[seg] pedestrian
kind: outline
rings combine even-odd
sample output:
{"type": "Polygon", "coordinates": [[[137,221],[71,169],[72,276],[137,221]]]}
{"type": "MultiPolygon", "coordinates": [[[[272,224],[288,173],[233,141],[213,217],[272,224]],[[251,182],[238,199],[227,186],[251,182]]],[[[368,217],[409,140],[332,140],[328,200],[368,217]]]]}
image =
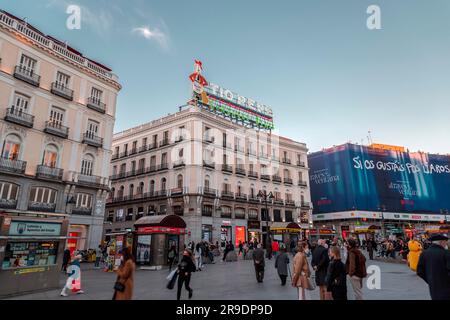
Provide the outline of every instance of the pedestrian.
{"type": "Polygon", "coordinates": [[[63,259],[61,271],[65,272],[67,271],[67,267],[71,257],[70,251],[69,249],[65,249],[63,253],[63,259]]]}
{"type": "Polygon", "coordinates": [[[202,253],[203,255],[202,249],[200,243],[197,243],[195,250],[195,257],[196,267],[196,271],[201,271],[202,265],[202,253]]]}
{"type": "Polygon", "coordinates": [[[411,270],[415,272],[417,271],[417,267],[420,256],[422,252],[422,246],[420,242],[416,239],[413,239],[408,242],[408,248],[409,252],[407,258],[408,264],[411,270]]]}
{"type": "Polygon", "coordinates": [[[249,246],[247,242],[244,242],[243,249],[243,258],[245,261],[248,252],[249,250],[249,246]]]}
{"type": "Polygon", "coordinates": [[[302,242],[297,248],[297,252],[295,256],[293,261],[292,280],[292,286],[297,287],[299,300],[310,300],[310,296],[308,291],[309,289],[309,284],[310,270],[307,258],[305,253],[306,243],[302,242]]]}
{"type": "Polygon", "coordinates": [[[434,235],[429,238],[431,244],[429,248],[427,249],[420,255],[417,267],[417,275],[423,279],[428,284],[431,298],[433,300],[450,300],[450,253],[448,249],[448,237],[444,235],[434,235]]]}
{"type": "Polygon", "coordinates": [[[256,276],[257,281],[258,283],[262,283],[264,278],[265,260],[264,255],[264,251],[262,248],[261,244],[257,244],[257,249],[253,251],[253,259],[256,276]]]}
{"type": "Polygon", "coordinates": [[[117,277],[113,299],[114,300],[131,300],[133,296],[134,280],[135,265],[134,258],[129,247],[127,247],[122,250],[122,260],[120,265],[117,271],[117,277]],[[121,290],[118,290],[121,285],[121,290]]]}
{"type": "Polygon", "coordinates": [[[296,252],[295,253],[296,247],[296,243],[293,238],[290,242],[290,251],[293,256],[295,256],[296,252]]]}
{"type": "Polygon", "coordinates": [[[280,251],[280,254],[276,257],[275,264],[275,268],[276,268],[281,281],[281,285],[284,286],[286,285],[286,281],[288,273],[288,269],[289,259],[287,254],[286,253],[286,248],[283,247],[280,251]]]}
{"type": "Polygon", "coordinates": [[[369,240],[367,242],[367,250],[369,255],[369,259],[372,260],[373,260],[373,257],[374,247],[376,247],[376,243],[374,246],[374,242],[373,238],[369,238],[369,240]]]}
{"type": "Polygon", "coordinates": [[[269,260],[271,260],[272,256],[272,240],[269,236],[267,243],[266,241],[266,255],[269,260]]]}
{"type": "Polygon", "coordinates": [[[102,250],[102,246],[100,245],[99,245],[95,252],[96,252],[96,257],[94,265],[94,267],[98,269],[99,267],[100,269],[100,262],[103,254],[102,250]]]}
{"type": "MultiPolygon", "coordinates": [[[[328,268],[326,278],[327,290],[332,296],[333,300],[347,300],[346,272],[345,266],[341,260],[341,252],[339,247],[335,246],[330,248],[330,253],[331,259],[328,268]]],[[[369,241],[367,245],[371,242],[369,241]]]]}
{"type": "Polygon", "coordinates": [[[169,250],[168,253],[168,258],[169,270],[170,272],[172,267],[176,256],[176,246],[174,245],[172,245],[169,250]]]}
{"type": "Polygon", "coordinates": [[[365,257],[357,247],[357,242],[353,239],[348,239],[348,255],[345,266],[346,268],[346,273],[348,274],[355,296],[355,300],[363,300],[362,285],[363,280],[367,275],[365,261],[365,257]]]}
{"type": "Polygon", "coordinates": [[[327,300],[327,284],[325,280],[328,268],[329,261],[328,250],[327,245],[324,239],[319,239],[318,244],[312,255],[311,265],[315,272],[315,279],[316,283],[320,290],[320,300],[327,300]]]}
{"type": "Polygon", "coordinates": [[[279,249],[279,242],[275,240],[275,241],[272,242],[272,251],[274,256],[276,257],[278,253],[279,249]]]}
{"type": "Polygon", "coordinates": [[[196,267],[193,260],[192,253],[190,250],[186,249],[183,253],[182,259],[178,267],[178,283],[177,296],[177,300],[180,300],[181,296],[181,291],[184,283],[186,289],[189,293],[189,299],[191,299],[193,294],[193,290],[189,286],[191,278],[191,273],[196,271],[196,267]]]}
{"type": "Polygon", "coordinates": [[[81,288],[81,272],[80,263],[82,259],[82,255],[80,254],[76,254],[70,263],[70,265],[67,270],[68,278],[60,294],[61,296],[66,297],[68,296],[67,289],[71,290],[76,293],[79,294],[83,294],[84,292],[81,288]]]}
{"type": "Polygon", "coordinates": [[[239,241],[239,247],[238,245],[239,250],[238,255],[239,255],[243,254],[244,250],[244,246],[242,242],[243,241],[239,241]]]}

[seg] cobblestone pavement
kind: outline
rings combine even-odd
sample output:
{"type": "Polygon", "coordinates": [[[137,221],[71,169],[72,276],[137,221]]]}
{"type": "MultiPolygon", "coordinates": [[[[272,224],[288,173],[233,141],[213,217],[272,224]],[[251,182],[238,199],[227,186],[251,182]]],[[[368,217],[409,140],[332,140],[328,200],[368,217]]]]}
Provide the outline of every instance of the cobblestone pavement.
{"type": "MultiPolygon", "coordinates": [[[[274,267],[274,259],[266,261],[266,268],[265,279],[263,283],[257,283],[254,273],[253,265],[251,261],[226,262],[218,261],[214,264],[206,265],[202,271],[193,273],[191,285],[194,291],[193,300],[293,300],[297,298],[297,290],[289,285],[284,287],[280,285],[280,281],[274,267]]],[[[363,291],[365,299],[376,300],[429,300],[428,288],[423,280],[419,278],[404,264],[391,263],[380,261],[368,261],[367,265],[375,265],[380,267],[381,273],[381,289],[375,289],[369,290],[365,284],[363,291]]],[[[112,288],[115,281],[115,274],[92,269],[90,265],[83,265],[82,283],[84,294],[59,297],[60,290],[52,290],[14,297],[10,299],[30,299],[34,300],[47,299],[53,300],[57,299],[84,300],[111,300],[113,292],[112,288]]],[[[171,290],[166,289],[168,269],[156,271],[137,270],[135,276],[135,282],[134,299],[145,300],[151,299],[160,300],[172,300],[176,298],[176,289],[171,290]]],[[[353,292],[348,282],[348,299],[354,300],[353,292]]],[[[319,299],[318,289],[310,293],[313,300],[319,299]]],[[[66,279],[65,275],[61,274],[61,289],[66,279]]],[[[183,289],[182,299],[187,299],[187,292],[183,289]]]]}

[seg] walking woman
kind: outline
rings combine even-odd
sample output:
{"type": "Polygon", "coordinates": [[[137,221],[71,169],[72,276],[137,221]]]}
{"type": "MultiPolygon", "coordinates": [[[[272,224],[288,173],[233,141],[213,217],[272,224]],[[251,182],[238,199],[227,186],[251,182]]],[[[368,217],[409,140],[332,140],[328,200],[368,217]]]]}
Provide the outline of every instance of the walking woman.
{"type": "Polygon", "coordinates": [[[292,281],[292,286],[298,288],[299,300],[310,300],[310,298],[308,290],[308,286],[310,274],[310,270],[306,256],[305,249],[307,245],[305,242],[301,242],[297,249],[297,253],[294,258],[293,262],[292,281]]]}
{"type": "Polygon", "coordinates": [[[116,284],[119,283],[123,286],[123,291],[115,290],[113,300],[131,300],[133,295],[133,294],[135,263],[129,247],[123,248],[123,258],[122,262],[117,271],[117,277],[116,284]]]}
{"type": "Polygon", "coordinates": [[[327,274],[325,279],[327,287],[327,291],[331,293],[333,300],[347,300],[346,272],[345,266],[341,260],[341,255],[340,248],[334,245],[330,250],[331,260],[328,267],[327,274]]]}
{"type": "Polygon", "coordinates": [[[191,277],[191,273],[196,271],[196,267],[193,261],[192,254],[190,250],[184,250],[182,259],[178,267],[178,283],[177,296],[177,300],[180,300],[183,283],[185,285],[185,289],[189,292],[189,299],[191,299],[193,294],[193,290],[189,287],[191,277]]]}
{"type": "Polygon", "coordinates": [[[277,257],[275,261],[275,268],[276,268],[281,281],[281,285],[284,286],[286,285],[286,281],[288,273],[288,269],[289,259],[287,254],[286,253],[286,248],[282,247],[280,251],[281,252],[277,257]]]}
{"type": "Polygon", "coordinates": [[[195,255],[196,269],[197,271],[201,271],[202,265],[202,258],[203,254],[201,244],[199,243],[197,243],[195,250],[195,255]]]}

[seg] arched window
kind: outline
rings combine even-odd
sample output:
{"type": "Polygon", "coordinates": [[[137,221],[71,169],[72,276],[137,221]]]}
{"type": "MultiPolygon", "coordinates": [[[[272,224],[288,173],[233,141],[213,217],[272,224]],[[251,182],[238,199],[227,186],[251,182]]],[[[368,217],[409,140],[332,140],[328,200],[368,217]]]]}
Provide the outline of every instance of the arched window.
{"type": "Polygon", "coordinates": [[[166,178],[162,178],[161,181],[161,190],[164,191],[166,190],[166,178]]]}
{"type": "Polygon", "coordinates": [[[115,187],[111,188],[110,194],[110,198],[113,199],[114,199],[115,195],[115,188],[113,188],[115,187]]]}
{"type": "Polygon", "coordinates": [[[177,188],[181,189],[182,187],[183,189],[183,177],[180,173],[177,177],[177,188]]]}
{"type": "Polygon", "coordinates": [[[118,197],[121,198],[124,196],[124,186],[122,186],[124,185],[120,186],[120,188],[118,192],[118,197]]]}
{"type": "Polygon", "coordinates": [[[90,154],[85,154],[82,160],[81,169],[81,174],[91,176],[93,175],[94,163],[94,157],[90,154]]]}
{"type": "Polygon", "coordinates": [[[155,181],[153,180],[151,180],[149,186],[150,186],[149,189],[150,194],[154,194],[155,190],[155,181]]]}
{"type": "Polygon", "coordinates": [[[132,183],[129,187],[129,195],[130,197],[133,196],[134,192],[134,186],[132,183]]]}
{"type": "Polygon", "coordinates": [[[290,179],[290,171],[288,169],[284,169],[284,178],[290,179]]]}
{"type": "Polygon", "coordinates": [[[57,166],[58,152],[58,148],[53,144],[48,144],[45,149],[44,151],[42,165],[49,167],[54,168],[57,166]]]}
{"type": "Polygon", "coordinates": [[[19,158],[20,151],[22,142],[21,138],[17,135],[13,134],[9,134],[5,139],[3,149],[2,157],[6,159],[13,160],[18,160],[19,158]]]}
{"type": "Polygon", "coordinates": [[[142,194],[144,190],[144,182],[141,181],[139,184],[139,186],[137,190],[137,194],[142,194]]]}

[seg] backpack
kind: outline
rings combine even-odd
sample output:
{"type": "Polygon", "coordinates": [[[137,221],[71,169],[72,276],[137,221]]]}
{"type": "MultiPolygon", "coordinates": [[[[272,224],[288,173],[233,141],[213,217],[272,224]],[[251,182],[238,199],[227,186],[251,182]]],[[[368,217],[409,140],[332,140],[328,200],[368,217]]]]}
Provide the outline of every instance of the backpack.
{"type": "Polygon", "coordinates": [[[355,275],[360,278],[364,278],[367,277],[366,263],[366,259],[364,255],[359,251],[356,251],[354,252],[355,256],[355,275]]]}

